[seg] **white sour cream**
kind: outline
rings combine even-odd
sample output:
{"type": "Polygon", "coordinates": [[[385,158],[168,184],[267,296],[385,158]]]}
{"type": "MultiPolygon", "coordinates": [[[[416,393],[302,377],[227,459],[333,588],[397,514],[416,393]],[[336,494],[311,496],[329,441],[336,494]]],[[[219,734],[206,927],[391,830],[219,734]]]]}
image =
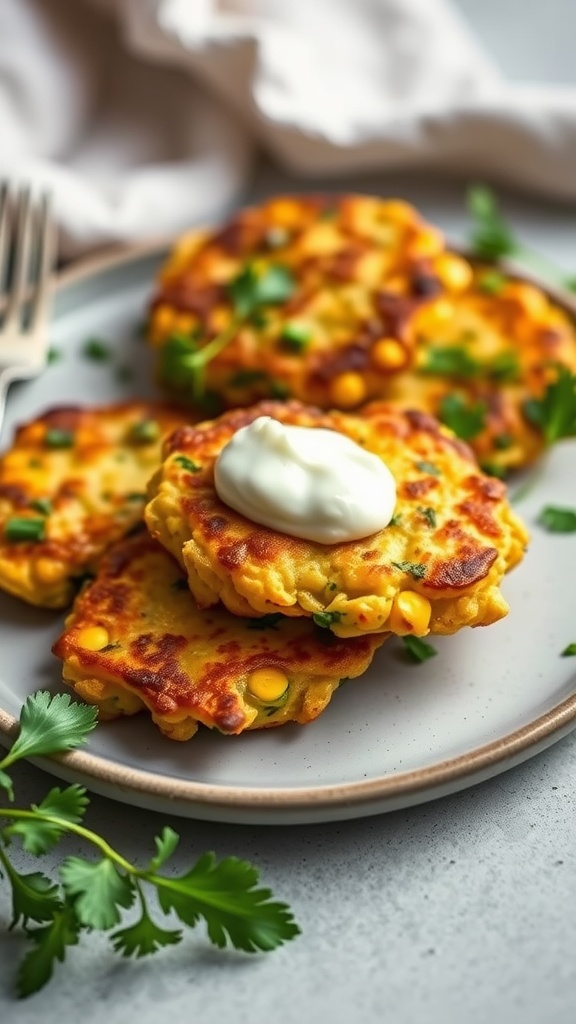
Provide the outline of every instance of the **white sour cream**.
{"type": "Polygon", "coordinates": [[[215,465],[215,488],[222,501],[254,522],[293,536],[325,544],[334,544],[366,537],[387,526],[393,515],[396,502],[395,478],[383,461],[340,433],[325,429],[287,425],[263,415],[238,431],[220,453],[215,465]]]}

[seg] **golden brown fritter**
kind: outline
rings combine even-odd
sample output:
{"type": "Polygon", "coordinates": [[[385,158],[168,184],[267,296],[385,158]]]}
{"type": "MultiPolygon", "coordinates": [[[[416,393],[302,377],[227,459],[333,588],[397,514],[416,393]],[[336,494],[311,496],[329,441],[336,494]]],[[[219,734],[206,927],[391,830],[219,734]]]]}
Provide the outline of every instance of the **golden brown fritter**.
{"type": "MultiPolygon", "coordinates": [[[[436,310],[436,324],[430,324],[425,311],[417,315],[414,324],[415,351],[412,368],[386,381],[385,398],[432,412],[471,444],[481,464],[492,473],[503,476],[510,470],[529,464],[540,454],[544,446],[543,433],[533,422],[530,413],[532,399],[540,399],[550,383],[556,379],[560,364],[576,373],[576,328],[570,317],[539,288],[526,282],[505,277],[492,268],[477,266],[473,271],[468,288],[444,297],[443,320],[438,319],[439,304],[436,310]]],[[[448,257],[440,257],[448,268],[448,257]]]]}
{"type": "Polygon", "coordinates": [[[201,350],[224,331],[231,330],[226,346],[207,366],[205,382],[209,397],[215,394],[227,407],[244,406],[263,397],[293,397],[325,407],[352,407],[371,397],[381,396],[387,377],[407,365],[412,341],[411,322],[415,311],[429,304],[442,287],[430,274],[430,260],[445,248],[441,233],[427,223],[405,202],[358,195],[323,197],[298,196],[274,198],[237,213],[228,225],[213,232],[186,236],[177,245],[162,273],[150,314],[149,338],[159,349],[159,375],[168,386],[190,397],[195,348],[201,350]],[[248,314],[237,305],[250,297],[252,285],[266,281],[264,300],[257,310],[248,314]]]}
{"type": "Polygon", "coordinates": [[[235,614],[245,616],[281,612],[287,616],[310,616],[340,636],[356,636],[366,632],[390,631],[401,634],[452,633],[466,625],[486,625],[504,616],[508,608],[499,588],[503,575],[521,559],[527,538],[525,529],[508,506],[504,484],[480,472],[470,449],[426,413],[403,411],[383,404],[369,419],[338,412],[325,413],[298,403],[264,402],[249,409],[230,412],[216,420],[178,430],[166,440],[162,469],[152,478],[145,516],[148,529],[187,569],[190,587],[203,608],[221,600],[235,614]],[[388,527],[363,540],[325,545],[289,536],[253,523],[221,502],[214,488],[214,462],[233,433],[262,414],[288,424],[335,429],[383,458],[397,481],[398,500],[394,518],[388,527]]]}
{"type": "Polygon", "coordinates": [[[66,606],[73,597],[79,577],[93,569],[103,551],[141,520],[147,481],[159,463],[162,438],[168,432],[189,421],[189,417],[160,404],[140,401],[96,409],[58,408],[17,429],[13,446],[0,459],[0,587],[35,605],[53,608],[66,606]]]}
{"type": "Polygon", "coordinates": [[[53,650],[64,661],[63,677],[83,699],[100,707],[100,718],[110,719],[148,709],[156,726],[168,737],[183,741],[195,734],[199,723],[227,734],[279,726],[291,721],[306,724],[321,714],[342,679],[364,673],[385,636],[367,636],[348,641],[328,636],[306,620],[273,616],[266,620],[241,619],[222,609],[198,610],[178,564],[144,531],[116,545],[100,562],[97,578],[82,591],[53,650]]]}

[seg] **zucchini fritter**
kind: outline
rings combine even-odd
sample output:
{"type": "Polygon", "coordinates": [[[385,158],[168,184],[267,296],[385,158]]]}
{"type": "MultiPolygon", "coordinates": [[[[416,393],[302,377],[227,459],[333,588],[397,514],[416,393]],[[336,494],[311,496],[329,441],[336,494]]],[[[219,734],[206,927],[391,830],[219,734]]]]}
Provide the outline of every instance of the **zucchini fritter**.
{"type": "Polygon", "coordinates": [[[217,420],[179,429],[165,441],[163,467],[151,480],[145,516],[149,531],[178,559],[187,572],[190,587],[201,607],[213,605],[220,599],[236,615],[251,616],[280,612],[287,616],[308,616],[343,638],[384,631],[402,634],[453,633],[465,625],[487,625],[503,617],[509,610],[499,588],[503,575],[521,559],[528,535],[508,504],[503,483],[480,472],[470,449],[428,414],[381,405],[369,419],[338,412],[325,413],[293,401],[286,403],[263,402],[253,408],[229,412],[217,420]],[[394,518],[388,527],[362,540],[326,545],[290,536],[253,523],[221,502],[214,488],[215,458],[236,431],[262,414],[285,423],[338,430],[384,460],[397,481],[398,501],[394,518]]]}
{"type": "Polygon", "coordinates": [[[13,446],[0,459],[0,587],[32,604],[56,609],[70,603],[80,577],[94,567],[103,551],[141,520],[147,481],[159,463],[162,437],[191,418],[160,404],[141,401],[94,409],[58,408],[17,429],[13,446]]]}
{"type": "Polygon", "coordinates": [[[524,281],[503,276],[492,267],[472,267],[459,257],[450,257],[446,254],[436,262],[444,261],[446,277],[452,262],[469,266],[470,285],[444,298],[443,320],[430,323],[425,311],[414,321],[415,349],[412,368],[387,381],[384,398],[431,412],[457,431],[471,446],[487,471],[500,475],[533,462],[544,449],[544,436],[531,413],[534,399],[540,399],[548,386],[557,378],[559,365],[576,373],[576,328],[569,316],[539,288],[524,281]]]}
{"type": "Polygon", "coordinates": [[[101,561],[96,579],[80,593],[53,652],[64,661],[63,677],[83,699],[99,706],[101,719],[110,719],[148,709],[161,732],[174,740],[186,740],[196,733],[199,722],[227,734],[278,726],[294,721],[305,725],[321,714],[343,677],[356,677],[367,669],[377,648],[385,639],[384,635],[345,640],[328,637],[307,621],[274,616],[266,620],[243,620],[222,609],[198,610],[177,563],[143,531],[113,547],[101,561]]]}
{"type": "Polygon", "coordinates": [[[231,331],[221,351],[208,363],[202,387],[228,407],[243,406],[264,397],[280,398],[292,396],[325,407],[352,407],[381,394],[387,378],[408,364],[412,337],[412,316],[442,288],[429,274],[430,260],[445,248],[441,233],[426,223],[408,203],[357,195],[333,197],[284,196],[238,212],[227,226],[211,233],[186,235],[178,244],[164,268],[150,314],[149,338],[159,349],[159,373],[165,384],[189,397],[193,394],[194,354],[224,332],[231,331]],[[247,312],[255,287],[262,301],[257,309],[247,312]]]}

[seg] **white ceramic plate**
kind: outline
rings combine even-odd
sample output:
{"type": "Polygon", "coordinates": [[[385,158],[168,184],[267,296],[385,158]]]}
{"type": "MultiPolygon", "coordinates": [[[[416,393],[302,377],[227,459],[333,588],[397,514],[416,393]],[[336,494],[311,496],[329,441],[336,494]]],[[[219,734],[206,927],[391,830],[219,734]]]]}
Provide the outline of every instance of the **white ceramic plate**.
{"type": "MultiPolygon", "coordinates": [[[[487,630],[467,630],[454,637],[435,640],[439,655],[420,666],[406,663],[400,645],[390,640],[363,678],[343,686],[319,720],[304,728],[297,726],[227,738],[205,730],[185,745],[163,739],[145,716],[98,726],[86,749],[58,759],[38,762],[51,773],[119,800],[177,814],[231,822],[288,823],[341,819],[395,809],[450,793],[487,778],[529,758],[576,726],[576,660],[559,656],[565,646],[576,639],[573,592],[576,575],[575,537],[545,534],[533,521],[544,502],[576,507],[576,446],[564,443],[554,451],[536,488],[519,508],[534,531],[527,560],[504,583],[512,610],[509,617],[487,630]]],[[[36,381],[12,387],[1,441],[8,444],[14,425],[53,404],[106,402],[151,392],[148,352],[137,336],[151,279],[161,255],[159,250],[101,261],[85,271],[61,279],[51,337],[63,356],[36,381]],[[133,366],[137,379],[128,386],[118,382],[112,365],[87,362],[80,350],[90,335],[110,339],[118,349],[114,363],[133,366]]],[[[0,597],[0,737],[5,743],[25,698],[39,687],[60,688],[59,664],[49,651],[61,627],[62,615],[29,608],[5,595],[0,597]]]]}

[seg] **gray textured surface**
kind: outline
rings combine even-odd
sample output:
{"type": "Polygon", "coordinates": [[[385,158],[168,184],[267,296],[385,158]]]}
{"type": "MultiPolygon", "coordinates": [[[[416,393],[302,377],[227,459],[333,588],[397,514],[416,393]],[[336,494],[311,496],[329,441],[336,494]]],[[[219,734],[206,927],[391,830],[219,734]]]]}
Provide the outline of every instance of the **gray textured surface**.
{"type": "MultiPolygon", "coordinates": [[[[183,838],[174,866],[182,868],[207,848],[253,858],[278,896],[290,902],[304,933],[296,942],[265,958],[211,952],[200,930],[179,947],[140,964],[123,963],[110,953],[103,937],[95,935],[73,953],[51,988],[24,1004],[14,1002],[10,986],[23,945],[0,927],[0,1021],[4,1024],[101,1024],[155,1024],[160,1017],[173,1022],[200,1020],[205,1024],[304,1024],[308,1022],[434,1024],[450,1020],[481,1024],[488,1020],[510,1024],[566,1024],[576,1017],[576,827],[575,800],[576,737],[575,733],[532,761],[473,790],[409,811],[344,824],[268,829],[173,821],[183,838]]],[[[521,0],[459,1],[499,61],[516,77],[545,75],[557,81],[574,80],[571,24],[575,13],[569,0],[537,5],[521,0]],[[522,9],[525,29],[520,36],[512,17],[522,9]]],[[[507,208],[528,238],[549,253],[576,267],[575,212],[511,198],[507,208]]],[[[145,859],[155,833],[168,818],[94,798],[88,821],[134,859],[145,859]]],[[[400,178],[379,184],[416,200],[456,236],[463,234],[461,187],[400,178]]],[[[15,772],[20,802],[41,798],[52,780],[28,765],[15,772]]],[[[291,185],[269,170],[259,178],[258,193],[291,185]]],[[[0,926],[8,914],[6,892],[0,888],[0,926]]],[[[81,852],[78,844],[70,843],[67,852],[81,852]]]]}

